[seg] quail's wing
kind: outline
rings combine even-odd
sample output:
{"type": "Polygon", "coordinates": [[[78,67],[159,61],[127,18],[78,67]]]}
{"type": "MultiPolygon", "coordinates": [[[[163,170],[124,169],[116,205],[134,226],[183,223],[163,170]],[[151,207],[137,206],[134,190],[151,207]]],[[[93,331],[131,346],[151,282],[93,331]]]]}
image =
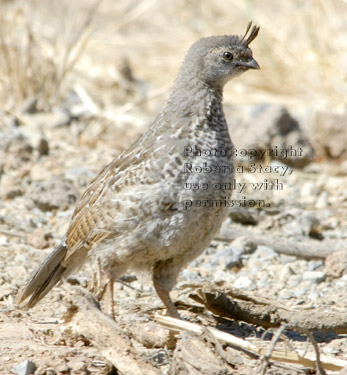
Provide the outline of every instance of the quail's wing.
{"type": "Polygon", "coordinates": [[[160,206],[172,205],[165,191],[169,187],[162,180],[161,174],[162,172],[160,163],[153,162],[153,153],[139,148],[133,148],[109,164],[94,178],[89,187],[82,196],[74,212],[66,237],[66,243],[69,249],[64,260],[65,262],[81,247],[88,249],[102,240],[109,238],[116,239],[133,231],[142,223],[151,219],[153,213],[161,210],[160,206]]]}
{"type": "MultiPolygon", "coordinates": [[[[88,188],[82,196],[73,214],[66,237],[66,242],[69,249],[65,261],[78,249],[82,246],[88,248],[111,235],[109,228],[116,218],[117,214],[117,199],[112,198],[118,195],[122,197],[129,186],[123,181],[127,181],[131,175],[136,173],[140,166],[139,160],[136,156],[136,148],[122,155],[107,165],[91,182],[88,188]]],[[[117,229],[112,225],[112,237],[116,238],[118,234],[122,233],[123,228],[120,224],[117,229]]]]}

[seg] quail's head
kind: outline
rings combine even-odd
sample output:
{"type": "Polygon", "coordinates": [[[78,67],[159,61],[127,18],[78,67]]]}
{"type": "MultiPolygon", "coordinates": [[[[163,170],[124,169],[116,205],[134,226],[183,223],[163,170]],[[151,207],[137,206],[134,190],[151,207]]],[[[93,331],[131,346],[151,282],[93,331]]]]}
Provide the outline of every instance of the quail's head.
{"type": "Polygon", "coordinates": [[[259,65],[252,56],[252,52],[248,45],[257,37],[259,31],[259,27],[255,26],[251,29],[251,24],[249,22],[245,35],[242,37],[234,35],[214,36],[201,39],[194,44],[188,52],[184,62],[183,69],[186,74],[197,77],[206,84],[213,86],[223,86],[231,79],[250,69],[260,69],[259,65]],[[249,35],[247,35],[250,29],[249,35]]]}

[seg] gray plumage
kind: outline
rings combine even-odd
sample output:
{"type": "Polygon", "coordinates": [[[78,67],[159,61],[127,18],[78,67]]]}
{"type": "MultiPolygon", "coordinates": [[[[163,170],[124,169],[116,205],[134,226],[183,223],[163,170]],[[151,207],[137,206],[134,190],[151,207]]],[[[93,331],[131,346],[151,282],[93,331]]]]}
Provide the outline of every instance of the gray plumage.
{"type": "Polygon", "coordinates": [[[213,188],[214,184],[227,184],[234,176],[228,172],[195,173],[196,168],[232,165],[232,145],[222,107],[223,86],[231,79],[250,69],[260,69],[248,45],[257,36],[259,28],[254,26],[247,38],[250,24],[244,36],[214,36],[198,40],[188,51],[165,107],[141,138],[103,169],[93,180],[74,211],[68,231],[62,242],[31,276],[18,295],[18,302],[21,303],[28,298],[27,306],[33,306],[61,279],[77,269],[90,257],[93,261],[99,260],[107,283],[112,286],[113,281],[129,269],[151,271],[156,291],[166,306],[169,314],[177,318],[178,314],[169,296],[171,290],[182,267],[201,253],[209,244],[219,229],[228,211],[228,206],[221,204],[214,207],[214,202],[223,202],[231,198],[231,190],[213,188]],[[226,156],[207,156],[184,152],[190,148],[197,150],[223,150],[226,156]],[[208,189],[186,189],[191,184],[208,184],[208,189]],[[196,202],[204,202],[200,208],[196,202]]]}

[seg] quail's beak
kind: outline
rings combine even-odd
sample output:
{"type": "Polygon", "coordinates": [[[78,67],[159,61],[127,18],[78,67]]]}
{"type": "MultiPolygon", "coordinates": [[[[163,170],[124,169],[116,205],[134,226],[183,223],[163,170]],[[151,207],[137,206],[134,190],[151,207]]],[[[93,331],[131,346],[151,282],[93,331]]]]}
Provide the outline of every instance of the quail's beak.
{"type": "Polygon", "coordinates": [[[249,69],[254,69],[259,70],[260,68],[259,64],[257,62],[254,58],[251,58],[251,59],[245,62],[242,62],[241,65],[249,69]]]}

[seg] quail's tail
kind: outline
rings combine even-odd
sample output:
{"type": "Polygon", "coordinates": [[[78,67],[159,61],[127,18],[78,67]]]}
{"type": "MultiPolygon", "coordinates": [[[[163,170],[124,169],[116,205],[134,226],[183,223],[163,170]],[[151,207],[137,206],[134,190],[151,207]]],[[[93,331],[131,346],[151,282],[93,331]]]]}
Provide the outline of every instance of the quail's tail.
{"type": "Polygon", "coordinates": [[[25,305],[26,307],[31,308],[46,295],[61,278],[66,270],[66,268],[61,264],[66,254],[68,249],[64,243],[61,243],[34,271],[29,278],[26,284],[19,292],[17,296],[17,303],[20,304],[25,300],[30,297],[29,301],[25,305]]]}

